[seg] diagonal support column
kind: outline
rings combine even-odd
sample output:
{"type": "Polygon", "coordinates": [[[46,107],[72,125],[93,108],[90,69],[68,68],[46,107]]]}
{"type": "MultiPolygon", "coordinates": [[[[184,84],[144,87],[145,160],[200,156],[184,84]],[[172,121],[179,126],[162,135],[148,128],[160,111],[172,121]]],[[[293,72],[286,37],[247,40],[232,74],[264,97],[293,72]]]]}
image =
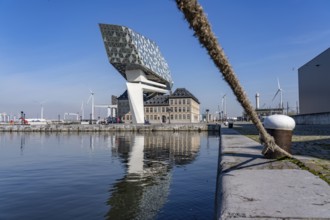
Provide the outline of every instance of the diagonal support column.
{"type": "Polygon", "coordinates": [[[126,82],[128,94],[130,108],[134,124],[141,124],[145,122],[144,113],[144,106],[143,93],[144,91],[148,92],[167,93],[166,85],[152,81],[147,79],[143,71],[138,69],[136,70],[127,70],[126,73],[127,78],[128,82],[126,82]]]}
{"type": "Polygon", "coordinates": [[[144,123],[144,114],[143,95],[143,91],[142,87],[140,83],[134,83],[126,82],[128,94],[130,108],[133,120],[133,123],[136,124],[144,123]]]}

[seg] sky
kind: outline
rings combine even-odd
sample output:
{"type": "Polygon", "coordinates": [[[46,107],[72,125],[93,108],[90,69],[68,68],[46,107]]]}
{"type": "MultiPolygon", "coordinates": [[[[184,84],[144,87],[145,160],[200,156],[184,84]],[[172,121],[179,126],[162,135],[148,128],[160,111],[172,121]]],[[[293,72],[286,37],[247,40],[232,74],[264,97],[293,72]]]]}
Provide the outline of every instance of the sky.
{"type": "MultiPolygon", "coordinates": [[[[199,99],[201,113],[208,109],[210,114],[216,114],[219,110],[226,110],[229,117],[242,115],[243,110],[228,86],[202,46],[200,46],[173,0],[120,0],[0,0],[0,113],[18,115],[23,110],[27,118],[40,117],[42,104],[44,111],[44,118],[51,119],[63,118],[64,113],[81,113],[81,107],[84,106],[85,117],[91,113],[91,103],[86,104],[92,90],[95,94],[95,104],[110,104],[112,95],[120,96],[126,89],[125,80],[108,61],[98,23],[124,25],[154,41],[159,47],[169,66],[174,83],[172,91],[184,87],[199,99]],[[224,109],[223,96],[226,96],[226,109],[224,109]]],[[[277,107],[280,101],[278,96],[272,100],[278,88],[278,79],[283,92],[284,107],[288,105],[291,111],[295,111],[298,104],[298,68],[328,48],[330,44],[330,1],[324,0],[200,0],[214,31],[253,106],[255,106],[255,93],[260,93],[260,107],[277,107]]],[[[95,116],[105,114],[106,110],[97,108],[95,116]]]]}

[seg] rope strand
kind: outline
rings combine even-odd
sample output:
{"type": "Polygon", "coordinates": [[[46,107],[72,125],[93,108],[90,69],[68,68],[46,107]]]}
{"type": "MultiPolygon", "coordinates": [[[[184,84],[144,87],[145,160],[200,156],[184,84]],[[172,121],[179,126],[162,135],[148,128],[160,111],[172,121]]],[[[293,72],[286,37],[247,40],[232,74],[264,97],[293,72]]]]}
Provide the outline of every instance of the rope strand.
{"type": "Polygon", "coordinates": [[[277,146],[275,142],[273,137],[269,135],[263,126],[256,112],[252,106],[246,95],[235,74],[233,69],[230,64],[223,50],[213,32],[207,18],[197,0],[176,0],[177,7],[184,15],[190,26],[190,28],[194,30],[194,35],[199,41],[202,46],[205,47],[209,55],[221,73],[224,79],[228,84],[234,93],[237,99],[247,114],[248,114],[258,130],[262,139],[264,143],[264,148],[261,154],[266,155],[269,151],[273,152],[277,151],[288,157],[292,157],[292,155],[277,146]]]}

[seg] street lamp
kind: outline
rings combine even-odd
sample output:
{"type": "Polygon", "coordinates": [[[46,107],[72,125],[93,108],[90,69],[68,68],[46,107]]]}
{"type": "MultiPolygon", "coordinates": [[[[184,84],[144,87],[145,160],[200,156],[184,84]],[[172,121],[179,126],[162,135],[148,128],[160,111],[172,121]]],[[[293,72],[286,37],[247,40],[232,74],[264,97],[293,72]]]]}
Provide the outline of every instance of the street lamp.
{"type": "Polygon", "coordinates": [[[206,109],[206,121],[208,124],[208,117],[209,109],[206,109]]]}
{"type": "Polygon", "coordinates": [[[24,112],[22,110],[21,113],[21,124],[25,124],[24,112]]]}

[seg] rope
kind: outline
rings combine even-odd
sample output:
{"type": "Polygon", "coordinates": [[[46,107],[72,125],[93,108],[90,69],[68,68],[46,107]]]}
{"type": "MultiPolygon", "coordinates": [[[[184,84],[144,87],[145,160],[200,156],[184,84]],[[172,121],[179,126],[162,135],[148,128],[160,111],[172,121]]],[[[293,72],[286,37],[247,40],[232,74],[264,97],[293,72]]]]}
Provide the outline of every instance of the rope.
{"type": "Polygon", "coordinates": [[[246,95],[244,90],[235,74],[233,69],[230,64],[223,50],[213,32],[206,16],[203,11],[203,9],[197,0],[176,0],[177,7],[184,15],[190,26],[189,27],[194,30],[194,35],[199,41],[202,46],[205,47],[209,55],[220,72],[221,72],[224,79],[228,84],[232,90],[236,97],[238,101],[244,109],[247,114],[248,114],[258,130],[260,135],[264,142],[264,148],[261,154],[266,155],[269,151],[274,152],[276,151],[281,153],[288,157],[292,157],[293,156],[276,145],[273,137],[269,135],[263,126],[257,114],[246,95]]]}

